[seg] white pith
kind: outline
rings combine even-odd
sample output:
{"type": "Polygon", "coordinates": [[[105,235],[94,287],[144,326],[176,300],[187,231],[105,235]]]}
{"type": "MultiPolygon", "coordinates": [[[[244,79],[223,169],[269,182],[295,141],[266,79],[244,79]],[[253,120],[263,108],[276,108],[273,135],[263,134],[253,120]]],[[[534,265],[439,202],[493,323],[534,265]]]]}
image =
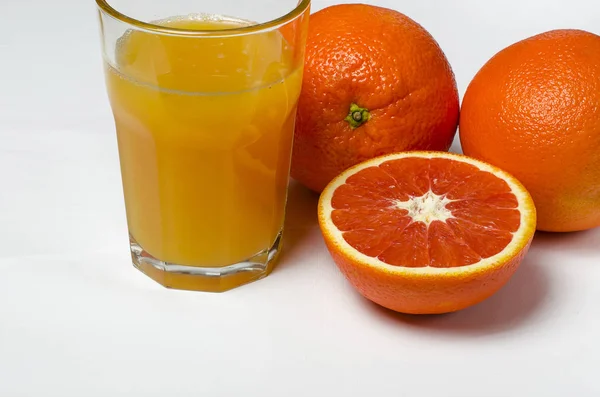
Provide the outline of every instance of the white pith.
{"type": "MultiPolygon", "coordinates": [[[[329,232],[333,243],[342,252],[349,256],[357,263],[361,263],[367,266],[375,267],[389,273],[400,274],[416,274],[429,275],[454,273],[473,274],[490,267],[500,266],[519,252],[530,240],[535,232],[536,218],[535,208],[528,192],[516,179],[509,174],[486,163],[465,156],[443,152],[405,152],[379,157],[350,168],[335,178],[323,192],[319,201],[319,220],[322,227],[329,232]],[[466,266],[446,268],[428,266],[412,268],[390,265],[374,257],[368,256],[358,251],[345,241],[343,234],[333,223],[331,215],[333,208],[331,204],[333,194],[338,187],[344,184],[349,177],[366,168],[377,166],[387,161],[399,159],[408,157],[427,158],[442,158],[456,160],[470,164],[484,171],[492,173],[501,178],[507,183],[518,202],[517,208],[521,216],[519,229],[513,233],[513,238],[502,251],[497,254],[466,266]]],[[[419,198],[425,208],[435,207],[445,201],[440,196],[434,197],[427,193],[419,198]]],[[[441,218],[448,216],[447,210],[444,202],[444,209],[429,212],[430,224],[434,220],[431,214],[441,218]]],[[[404,208],[418,201],[414,199],[404,202],[396,201],[394,205],[404,208]]],[[[422,214],[416,213],[413,220],[427,218],[422,214]]]]}
{"type": "Polygon", "coordinates": [[[412,219],[413,222],[423,222],[427,227],[434,221],[439,221],[446,222],[447,219],[454,218],[450,210],[448,210],[445,205],[453,201],[442,195],[438,195],[430,190],[421,196],[410,198],[406,201],[395,201],[395,207],[409,211],[408,212],[408,216],[412,219]]]}

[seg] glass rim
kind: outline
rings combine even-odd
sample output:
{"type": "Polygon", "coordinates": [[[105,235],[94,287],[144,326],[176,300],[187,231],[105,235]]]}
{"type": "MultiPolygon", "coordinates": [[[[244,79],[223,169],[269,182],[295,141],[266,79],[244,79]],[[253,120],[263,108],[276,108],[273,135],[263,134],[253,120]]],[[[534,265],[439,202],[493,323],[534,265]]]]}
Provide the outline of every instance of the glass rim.
{"type": "Polygon", "coordinates": [[[277,18],[265,22],[233,28],[212,30],[190,29],[186,29],[169,27],[149,22],[145,22],[126,15],[120,12],[110,5],[108,0],[96,0],[96,3],[100,10],[115,19],[133,26],[144,31],[169,35],[180,36],[230,36],[254,33],[263,31],[279,27],[295,19],[305,12],[310,6],[311,0],[299,0],[297,6],[289,12],[277,18]]]}

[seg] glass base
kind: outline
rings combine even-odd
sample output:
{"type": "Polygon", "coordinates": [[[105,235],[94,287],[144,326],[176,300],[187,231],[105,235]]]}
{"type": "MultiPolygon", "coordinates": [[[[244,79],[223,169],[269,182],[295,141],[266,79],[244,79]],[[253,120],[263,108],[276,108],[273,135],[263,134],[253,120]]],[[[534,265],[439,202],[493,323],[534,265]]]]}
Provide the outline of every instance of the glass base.
{"type": "Polygon", "coordinates": [[[280,232],[271,248],[261,252],[242,262],[223,267],[199,267],[180,265],[159,260],[153,257],[140,246],[130,234],[130,246],[133,264],[140,271],[160,284],[168,288],[210,292],[223,292],[266,277],[273,269],[281,249],[282,239],[282,233],[280,232]]]}

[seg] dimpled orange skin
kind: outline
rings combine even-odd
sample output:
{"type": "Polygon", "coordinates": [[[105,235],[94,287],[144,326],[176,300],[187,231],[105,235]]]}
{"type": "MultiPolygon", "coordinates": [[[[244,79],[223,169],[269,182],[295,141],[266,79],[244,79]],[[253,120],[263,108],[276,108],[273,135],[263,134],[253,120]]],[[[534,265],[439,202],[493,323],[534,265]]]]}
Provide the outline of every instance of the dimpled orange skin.
{"type": "Polygon", "coordinates": [[[454,312],[471,306],[481,302],[491,296],[504,286],[516,271],[530,247],[531,239],[522,250],[501,266],[492,266],[477,273],[459,273],[452,277],[441,277],[437,275],[415,275],[408,277],[358,263],[349,257],[332,242],[331,236],[324,234],[324,238],[329,251],[334,261],[340,270],[357,291],[366,298],[384,307],[398,312],[410,314],[438,314],[454,312]]]}
{"type": "Polygon", "coordinates": [[[461,111],[460,138],[464,154],[486,161],[510,172],[524,184],[533,197],[538,213],[538,230],[557,232],[578,231],[600,226],[600,36],[577,30],[557,30],[538,35],[515,44],[498,53],[480,70],[467,89],[461,111]]]}
{"type": "Polygon", "coordinates": [[[292,177],[314,191],[321,192],[334,177],[349,167],[379,155],[406,150],[448,150],[456,133],[459,111],[458,95],[454,75],[444,54],[431,35],[413,20],[393,10],[361,4],[345,4],[330,7],[313,14],[310,18],[302,92],[299,101],[291,173],[292,177]],[[370,120],[353,130],[346,120],[352,103],[370,111],[370,120]]]}

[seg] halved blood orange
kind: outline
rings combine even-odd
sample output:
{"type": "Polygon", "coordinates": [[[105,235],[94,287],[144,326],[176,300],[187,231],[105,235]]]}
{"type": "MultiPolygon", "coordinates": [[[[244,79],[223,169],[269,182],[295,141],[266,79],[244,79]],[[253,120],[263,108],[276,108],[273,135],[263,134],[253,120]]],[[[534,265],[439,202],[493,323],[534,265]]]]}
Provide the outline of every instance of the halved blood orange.
{"type": "Polygon", "coordinates": [[[365,297],[380,305],[399,312],[418,314],[451,312],[465,308],[486,299],[502,287],[516,270],[529,247],[536,228],[536,211],[530,195],[520,182],[507,173],[491,165],[465,156],[442,152],[405,152],[371,159],[347,170],[332,181],[323,192],[319,201],[319,223],[327,246],[336,264],[354,287],[365,297]]]}

